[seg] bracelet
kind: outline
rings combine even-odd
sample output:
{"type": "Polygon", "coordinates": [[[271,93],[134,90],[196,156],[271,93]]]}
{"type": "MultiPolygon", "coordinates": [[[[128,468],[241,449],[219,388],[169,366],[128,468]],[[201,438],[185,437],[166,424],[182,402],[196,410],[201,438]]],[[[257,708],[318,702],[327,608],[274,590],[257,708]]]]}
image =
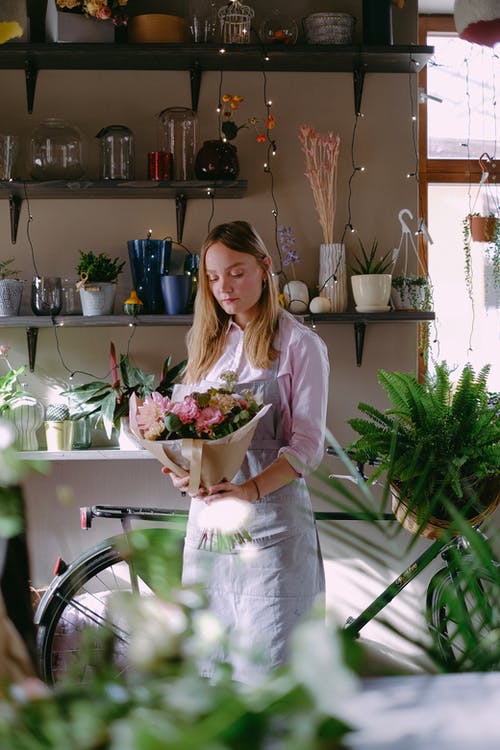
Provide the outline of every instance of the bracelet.
{"type": "Polygon", "coordinates": [[[257,496],[253,502],[254,502],[260,499],[261,498],[260,491],[259,487],[256,480],[253,478],[252,477],[250,481],[254,484],[257,492],[257,496]]]}

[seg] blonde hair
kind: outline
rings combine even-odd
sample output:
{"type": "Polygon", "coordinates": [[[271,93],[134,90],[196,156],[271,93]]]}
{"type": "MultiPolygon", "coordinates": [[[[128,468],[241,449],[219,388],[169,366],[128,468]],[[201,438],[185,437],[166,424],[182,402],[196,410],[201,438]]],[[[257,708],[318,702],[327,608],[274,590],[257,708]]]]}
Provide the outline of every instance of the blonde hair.
{"type": "Polygon", "coordinates": [[[195,303],[193,324],[187,337],[188,353],[188,364],[185,377],[186,383],[196,383],[204,377],[220,357],[223,351],[231,317],[219,306],[212,293],[207,279],[205,260],[208,249],[215,243],[220,242],[229,249],[254,256],[265,274],[259,305],[258,315],[244,328],[244,346],[246,355],[253,366],[265,369],[277,358],[278,352],[272,345],[278,328],[279,310],[278,294],[274,284],[269,253],[263,241],[253,227],[247,221],[234,221],[218,225],[210,231],[203,244],[200,256],[199,281],[195,303]]]}

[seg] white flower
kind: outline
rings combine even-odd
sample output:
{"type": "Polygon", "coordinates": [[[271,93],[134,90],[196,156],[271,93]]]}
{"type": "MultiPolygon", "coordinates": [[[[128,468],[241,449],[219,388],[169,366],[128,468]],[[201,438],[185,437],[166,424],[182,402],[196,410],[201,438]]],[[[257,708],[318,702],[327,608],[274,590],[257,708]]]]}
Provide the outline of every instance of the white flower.
{"type": "Polygon", "coordinates": [[[237,532],[245,527],[253,514],[253,507],[250,503],[234,498],[230,497],[215,501],[206,506],[200,513],[198,521],[200,526],[208,530],[219,531],[224,534],[229,534],[237,532]]]}
{"type": "Polygon", "coordinates": [[[111,597],[109,605],[111,617],[114,621],[119,623],[121,629],[129,633],[128,646],[128,659],[133,666],[143,669],[148,669],[163,659],[173,657],[179,654],[182,646],[182,640],[188,625],[188,620],[182,608],[177,605],[153,596],[141,597],[128,594],[116,594],[111,597]]]}
{"type": "Polygon", "coordinates": [[[355,676],[346,666],[343,659],[339,636],[336,628],[329,626],[322,620],[309,620],[298,625],[292,634],[290,666],[295,678],[307,688],[315,700],[318,711],[330,716],[338,716],[340,712],[340,704],[356,692],[357,682],[355,676]]]}

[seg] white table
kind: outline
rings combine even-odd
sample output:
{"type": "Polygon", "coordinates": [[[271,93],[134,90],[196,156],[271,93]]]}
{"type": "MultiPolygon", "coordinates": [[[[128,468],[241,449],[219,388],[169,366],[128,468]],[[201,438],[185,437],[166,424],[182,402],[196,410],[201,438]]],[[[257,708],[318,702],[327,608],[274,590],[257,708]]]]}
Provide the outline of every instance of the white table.
{"type": "Polygon", "coordinates": [[[358,730],[346,736],[345,745],[350,750],[500,750],[500,672],[428,675],[418,675],[376,678],[363,681],[361,692],[351,698],[343,713],[358,730]]]}

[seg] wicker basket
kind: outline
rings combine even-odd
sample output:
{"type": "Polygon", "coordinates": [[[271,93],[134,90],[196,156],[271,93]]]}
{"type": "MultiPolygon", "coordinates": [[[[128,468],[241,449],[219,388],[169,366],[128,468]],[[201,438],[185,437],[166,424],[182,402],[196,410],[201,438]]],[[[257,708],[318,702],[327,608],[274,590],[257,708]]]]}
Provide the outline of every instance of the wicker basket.
{"type": "MultiPolygon", "coordinates": [[[[409,533],[431,539],[439,539],[450,526],[450,521],[432,516],[428,519],[424,526],[418,521],[416,512],[410,508],[406,498],[402,499],[399,494],[399,488],[393,484],[392,489],[392,509],[398,521],[409,533]]],[[[495,511],[500,502],[500,477],[493,477],[482,481],[480,495],[488,499],[482,512],[466,520],[472,526],[478,525],[495,511]]],[[[457,531],[452,533],[454,537],[461,532],[457,531]]]]}
{"type": "Polygon", "coordinates": [[[343,13],[323,12],[319,12],[308,15],[303,21],[306,42],[310,44],[350,44],[352,40],[355,23],[355,18],[349,14],[343,13]]]}

